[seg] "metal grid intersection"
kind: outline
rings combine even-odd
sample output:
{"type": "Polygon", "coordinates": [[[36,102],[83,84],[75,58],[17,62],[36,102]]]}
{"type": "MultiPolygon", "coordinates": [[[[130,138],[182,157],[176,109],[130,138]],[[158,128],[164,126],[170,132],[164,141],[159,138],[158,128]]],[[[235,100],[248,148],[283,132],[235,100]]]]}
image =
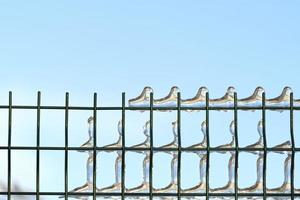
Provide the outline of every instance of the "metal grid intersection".
{"type": "Polygon", "coordinates": [[[296,197],[300,197],[300,193],[295,193],[294,186],[294,173],[295,153],[300,151],[300,148],[295,148],[294,133],[294,110],[300,110],[300,107],[294,107],[293,102],[293,93],[290,94],[290,107],[278,107],[266,106],[266,102],[265,93],[262,94],[262,106],[258,107],[246,107],[238,106],[237,101],[237,93],[234,93],[234,106],[229,108],[227,107],[209,107],[209,93],[206,94],[206,106],[197,108],[193,107],[181,107],[181,96],[178,92],[177,99],[177,107],[153,107],[153,93],[150,94],[150,107],[125,107],[125,93],[122,93],[122,107],[101,107],[97,106],[97,93],[94,93],[93,100],[93,106],[89,107],[69,106],[69,94],[65,93],[65,106],[41,106],[41,93],[37,92],[37,102],[36,106],[12,105],[12,92],[9,93],[8,105],[0,105],[0,109],[6,109],[8,112],[8,141],[7,146],[0,146],[0,150],[7,150],[8,160],[7,187],[7,191],[0,193],[0,195],[7,195],[7,199],[11,200],[13,195],[35,195],[37,200],[43,195],[62,195],[66,199],[70,198],[69,196],[83,195],[90,196],[94,200],[99,196],[118,196],[124,199],[128,196],[144,196],[152,199],[156,196],[167,196],[180,198],[183,197],[202,196],[208,199],[211,197],[230,197],[237,199],[240,197],[261,197],[265,200],[270,196],[277,196],[288,197],[293,200],[296,197]],[[121,191],[118,193],[105,193],[96,191],[96,167],[96,152],[108,150],[106,147],[97,147],[97,113],[103,110],[118,110],[122,112],[122,148],[109,148],[109,151],[122,151],[122,166],[121,191]],[[125,189],[125,154],[129,151],[138,151],[134,148],[125,146],[125,126],[126,110],[140,110],[149,111],[150,129],[150,148],[140,148],[137,150],[150,151],[150,157],[149,181],[150,187],[148,193],[127,193],[125,189]],[[209,192],[209,170],[210,156],[211,152],[219,152],[222,151],[235,151],[235,182],[234,193],[215,193],[209,192]],[[206,176],[206,193],[181,193],[181,153],[189,151],[206,151],[207,155],[206,176]],[[93,151],[93,192],[89,193],[75,193],[69,192],[68,181],[68,163],[69,151],[75,150],[88,150],[93,151]],[[11,169],[11,150],[36,150],[36,192],[12,192],[11,169]],[[240,152],[250,152],[253,151],[263,151],[263,193],[238,193],[238,157],[240,152]],[[178,182],[177,193],[157,193],[153,192],[153,152],[176,151],[178,154],[178,165],[177,169],[178,177],[178,182]],[[266,182],[267,153],[276,151],[291,151],[291,189],[290,193],[267,193],[266,182]],[[40,192],[40,150],[59,150],[64,151],[64,192],[40,192]],[[210,147],[209,126],[209,115],[211,110],[233,110],[234,117],[235,141],[235,147],[226,149],[210,147]],[[201,110],[205,113],[207,140],[207,148],[190,148],[181,146],[181,112],[185,110],[201,110]],[[160,110],[172,110],[176,111],[178,124],[177,128],[178,134],[178,148],[159,148],[153,146],[153,112],[160,110]],[[238,138],[238,110],[257,110],[261,111],[263,140],[264,148],[251,148],[239,147],[238,138]],[[69,147],[69,110],[89,110],[93,112],[94,123],[93,126],[93,148],[69,147]],[[287,110],[290,114],[290,132],[291,148],[273,148],[267,147],[266,128],[266,110],[287,110]],[[36,122],[36,146],[29,147],[27,146],[12,146],[12,109],[25,109],[36,110],[37,119],[36,122]],[[41,110],[64,110],[65,114],[64,132],[65,142],[64,147],[40,146],[40,114],[41,110]]]}

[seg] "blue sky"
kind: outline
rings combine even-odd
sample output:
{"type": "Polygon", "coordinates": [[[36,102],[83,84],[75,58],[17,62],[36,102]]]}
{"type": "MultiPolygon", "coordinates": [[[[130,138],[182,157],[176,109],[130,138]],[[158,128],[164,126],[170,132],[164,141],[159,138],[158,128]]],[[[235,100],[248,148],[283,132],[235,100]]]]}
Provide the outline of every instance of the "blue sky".
{"type": "MultiPolygon", "coordinates": [[[[234,85],[240,97],[247,97],[259,85],[265,87],[267,98],[278,96],[285,85],[293,88],[295,98],[300,98],[299,92],[300,36],[300,27],[299,2],[295,1],[284,2],[285,1],[189,1],[185,2],[175,1],[133,1],[129,2],[117,1],[93,1],[89,2],[73,1],[45,1],[41,2],[27,1],[10,2],[6,1],[0,2],[0,104],[6,104],[8,91],[13,91],[13,104],[35,104],[37,90],[42,91],[42,105],[60,105],[64,103],[64,92],[70,92],[70,105],[92,105],[92,92],[98,92],[100,105],[120,105],[122,92],[126,92],[127,99],[138,95],[144,86],[150,86],[154,88],[156,98],[166,95],[173,84],[180,87],[183,98],[193,97],[200,86],[208,86],[211,97],[221,97],[229,86],[234,85]]],[[[13,130],[16,136],[16,144],[33,144],[35,126],[34,122],[35,112],[21,111],[15,115],[16,125],[13,130]]],[[[63,113],[44,113],[43,132],[51,138],[45,139],[45,145],[54,145],[63,135],[63,113]]],[[[280,114],[272,112],[266,114],[269,120],[269,136],[273,137],[272,132],[285,132],[286,136],[277,134],[272,145],[288,136],[288,113],[280,114]]],[[[73,145],[81,145],[86,137],[86,120],[91,113],[74,113],[74,126],[70,134],[74,134],[73,145]]],[[[256,129],[255,125],[260,117],[259,113],[249,114],[241,112],[241,134],[246,135],[244,144],[247,144],[248,135],[253,134],[251,141],[255,140],[256,129]]],[[[127,124],[136,135],[127,136],[134,141],[143,140],[140,130],[148,115],[129,114],[129,119],[135,125],[127,124]]],[[[216,113],[214,131],[228,133],[228,126],[233,115],[216,113]]],[[[104,118],[103,132],[116,132],[116,125],[121,113],[107,113],[110,118],[104,118]]],[[[176,118],[174,113],[167,116],[159,115],[160,119],[166,118],[166,122],[156,122],[162,131],[171,131],[170,122],[176,118]]],[[[187,125],[187,132],[200,132],[197,127],[204,118],[201,113],[189,121],[195,125],[187,125]]],[[[52,188],[62,187],[62,182],[54,180],[52,175],[44,188],[52,188]],[[59,186],[54,186],[53,182],[57,182],[59,186]]],[[[80,185],[85,176],[83,172],[80,180],[70,180],[70,187],[80,185]]],[[[282,177],[270,177],[274,179],[270,186],[280,185],[282,177]]],[[[217,179],[215,185],[220,187],[226,178],[226,174],[217,179]]],[[[74,153],[74,162],[80,165],[86,159],[82,154],[78,161],[74,153]]],[[[1,138],[5,138],[6,122],[2,121],[1,138]]],[[[16,179],[27,172],[16,168],[16,179]]],[[[50,162],[64,157],[49,155],[50,162]]],[[[30,185],[34,179],[28,178],[22,185],[30,185]]],[[[59,167],[53,172],[45,164],[50,173],[61,173],[59,167]]],[[[114,141],[108,137],[103,133],[103,141],[114,141]]],[[[1,168],[1,180],[5,179],[5,170],[1,168]]],[[[186,180],[184,184],[189,185],[198,180],[186,180]]],[[[28,153],[28,159],[34,159],[34,153],[28,153]]],[[[161,140],[168,141],[168,136],[160,136],[161,140]]],[[[108,155],[107,162],[114,163],[113,159],[108,155]]],[[[0,115],[5,119],[5,110],[0,115]]],[[[167,184],[168,177],[161,181],[167,184]]],[[[300,180],[297,180],[298,188],[300,187],[300,180]]],[[[222,141],[216,139],[216,145],[222,141]]],[[[134,185],[136,179],[129,183],[134,185]]],[[[80,169],[84,170],[84,163],[80,169]]],[[[108,175],[105,180],[111,179],[108,175]]]]}

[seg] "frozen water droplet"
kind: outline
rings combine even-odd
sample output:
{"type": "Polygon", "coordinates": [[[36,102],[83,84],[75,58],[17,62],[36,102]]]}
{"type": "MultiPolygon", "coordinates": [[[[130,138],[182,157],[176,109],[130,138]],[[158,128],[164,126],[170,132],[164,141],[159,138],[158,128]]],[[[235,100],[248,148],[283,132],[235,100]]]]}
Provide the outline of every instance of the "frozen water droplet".
{"type": "Polygon", "coordinates": [[[226,185],[222,187],[211,189],[211,192],[214,193],[234,193],[235,187],[235,154],[234,152],[230,152],[231,154],[231,156],[228,163],[228,181],[226,185]]]}
{"type": "MultiPolygon", "coordinates": [[[[200,160],[199,166],[200,180],[199,184],[196,185],[196,186],[182,190],[182,192],[188,193],[205,192],[206,190],[206,164],[207,160],[206,151],[194,151],[194,153],[195,153],[199,156],[200,160]]],[[[206,122],[207,121],[203,121],[201,124],[201,130],[203,134],[203,138],[201,142],[197,144],[190,146],[190,148],[205,148],[207,145],[206,123],[206,122]]]]}
{"type": "MultiPolygon", "coordinates": [[[[80,150],[80,152],[87,152],[89,156],[86,163],[86,176],[87,182],[81,186],[74,189],[69,192],[76,193],[89,192],[93,192],[93,161],[94,163],[93,151],[86,151],[80,150]]],[[[93,117],[89,117],[87,121],[88,123],[88,134],[89,138],[88,141],[81,145],[82,148],[87,147],[93,147],[93,135],[94,119],[93,117]]],[[[74,196],[70,195],[68,196],[73,198],[80,199],[88,199],[88,197],[87,196],[73,195],[74,196]]],[[[64,198],[64,196],[60,196],[59,198],[64,198]]],[[[96,191],[99,191],[98,187],[97,189],[96,187],[96,191]]]]}
{"type": "Polygon", "coordinates": [[[179,122],[176,121],[172,122],[172,127],[173,137],[173,141],[171,143],[161,146],[161,148],[177,148],[178,146],[178,123],[179,122]]]}
{"type": "Polygon", "coordinates": [[[252,186],[245,188],[239,189],[239,192],[242,193],[261,193],[263,190],[263,153],[259,153],[258,156],[258,158],[256,164],[256,174],[257,176],[256,181],[252,186]]]}
{"type": "MultiPolygon", "coordinates": [[[[143,161],[143,182],[139,185],[133,188],[127,189],[127,192],[132,193],[137,193],[135,192],[141,193],[145,193],[149,192],[149,181],[150,163],[150,152],[148,151],[137,151],[138,153],[142,153],[146,156],[145,157],[143,161]]],[[[143,133],[146,137],[145,141],[139,144],[132,146],[134,148],[145,148],[150,147],[150,134],[149,136],[150,128],[150,121],[147,121],[143,127],[143,133]]]]}
{"type": "MultiPolygon", "coordinates": [[[[206,95],[208,91],[209,90],[205,87],[200,87],[195,97],[188,99],[182,100],[181,105],[181,107],[187,107],[198,108],[205,107],[206,105],[206,95]]],[[[192,111],[194,110],[190,110],[188,111],[192,111]]]]}
{"type": "Polygon", "coordinates": [[[205,136],[206,136],[207,128],[206,120],[204,120],[201,124],[201,130],[204,135],[205,136]]]}
{"type": "MultiPolygon", "coordinates": [[[[116,151],[118,156],[117,157],[115,163],[115,183],[110,186],[105,187],[100,190],[102,192],[120,192],[121,188],[121,184],[122,168],[122,151],[118,151],[120,150],[116,151]]],[[[118,148],[122,147],[122,135],[123,131],[122,120],[119,120],[118,123],[117,128],[119,137],[117,141],[117,142],[105,146],[103,147],[108,149],[111,148],[118,148]]],[[[111,151],[106,150],[109,152],[111,151]]],[[[108,198],[110,197],[105,197],[108,198]]]]}
{"type": "Polygon", "coordinates": [[[271,99],[267,99],[266,102],[266,106],[279,107],[289,107],[290,105],[290,94],[292,93],[292,89],[289,87],[285,87],[282,92],[279,96],[271,99]]]}
{"type": "Polygon", "coordinates": [[[163,188],[159,188],[159,189],[154,188],[153,191],[159,193],[177,193],[178,189],[177,179],[178,177],[177,173],[178,167],[178,153],[176,152],[172,153],[173,157],[171,161],[171,180],[170,184],[163,188]]]}
{"type": "Polygon", "coordinates": [[[284,165],[284,180],[281,186],[276,188],[268,189],[267,188],[267,192],[272,193],[290,193],[291,187],[290,181],[291,175],[291,155],[289,154],[285,160],[284,165]]]}
{"type": "Polygon", "coordinates": [[[147,121],[143,127],[143,132],[146,137],[147,137],[151,136],[149,135],[150,129],[150,121],[147,121]]]}
{"type": "MultiPolygon", "coordinates": [[[[261,107],[262,105],[262,94],[264,93],[264,89],[260,86],[256,88],[252,95],[246,98],[238,100],[238,106],[247,107],[261,107]]],[[[254,109],[253,111],[255,111],[254,109]]]]}
{"type": "Polygon", "coordinates": [[[118,155],[115,161],[115,183],[111,185],[100,189],[101,192],[112,192],[112,193],[116,192],[120,192],[121,190],[121,186],[122,168],[122,153],[121,151],[117,151],[117,155],[118,155]]]}
{"type": "Polygon", "coordinates": [[[143,127],[143,133],[146,137],[144,141],[142,143],[132,146],[132,148],[137,148],[135,149],[142,148],[149,148],[150,146],[150,121],[147,121],[143,127]]]}
{"type": "Polygon", "coordinates": [[[291,188],[290,181],[291,174],[291,143],[290,141],[286,141],[286,142],[280,144],[273,147],[273,148],[282,149],[290,149],[290,150],[285,151],[272,151],[274,152],[282,154],[286,154],[287,156],[284,163],[284,180],[281,186],[276,188],[268,189],[267,191],[271,193],[289,193],[291,188]]]}
{"type": "MultiPolygon", "coordinates": [[[[83,148],[90,148],[94,146],[93,141],[94,141],[93,138],[93,133],[94,123],[94,119],[91,115],[91,117],[89,117],[87,121],[88,123],[88,141],[81,145],[80,147],[83,148]]],[[[78,151],[81,152],[85,152],[82,150],[78,151]]]]}
{"type": "MultiPolygon", "coordinates": [[[[206,132],[207,130],[206,121],[203,121],[201,124],[201,131],[203,135],[203,138],[201,142],[197,144],[195,144],[189,147],[194,148],[206,148],[207,144],[207,136],[206,132]]],[[[202,153],[203,155],[203,152],[199,152],[202,153]]]]}
{"type": "Polygon", "coordinates": [[[118,148],[122,147],[122,128],[123,130],[122,125],[122,120],[119,120],[117,127],[118,131],[118,140],[114,143],[106,145],[103,147],[108,149],[111,148],[118,148]]]}
{"type": "MultiPolygon", "coordinates": [[[[210,106],[211,107],[233,107],[234,105],[234,98],[235,88],[231,86],[232,87],[228,87],[226,94],[222,97],[221,98],[213,99],[209,100],[210,106]]],[[[225,109],[224,111],[226,111],[225,109]]]]}
{"type": "Polygon", "coordinates": [[[173,86],[175,87],[172,87],[168,95],[165,97],[159,99],[155,99],[154,102],[154,107],[177,107],[178,94],[180,91],[180,90],[177,86],[173,86]]]}
{"type": "Polygon", "coordinates": [[[200,176],[200,180],[199,184],[196,185],[190,188],[188,188],[181,191],[184,193],[204,193],[206,190],[206,172],[207,158],[206,154],[202,154],[201,156],[200,154],[199,170],[200,176]]]}
{"type": "Polygon", "coordinates": [[[258,131],[260,137],[263,137],[263,122],[261,119],[258,123],[257,127],[257,131],[258,131]]]}
{"type": "MultiPolygon", "coordinates": [[[[150,94],[153,93],[153,89],[152,88],[147,86],[147,87],[144,88],[141,94],[137,97],[129,100],[128,103],[129,107],[149,107],[150,105],[150,94]]],[[[142,110],[141,112],[143,112],[142,110]]]]}
{"type": "Polygon", "coordinates": [[[230,132],[233,137],[235,134],[235,124],[233,120],[230,124],[230,132]]]}
{"type": "Polygon", "coordinates": [[[123,129],[122,131],[123,127],[122,124],[122,120],[119,120],[118,123],[117,128],[118,126],[118,132],[119,136],[122,136],[123,129]]]}
{"type": "Polygon", "coordinates": [[[290,150],[286,151],[272,151],[280,154],[289,154],[291,153],[291,148],[292,148],[291,143],[290,141],[286,141],[282,143],[273,147],[273,148],[280,149],[290,149],[290,150]]]}
{"type": "MultiPolygon", "coordinates": [[[[229,128],[231,135],[232,139],[231,139],[230,143],[225,144],[215,147],[217,148],[224,149],[229,148],[227,149],[234,148],[235,146],[235,131],[234,127],[235,125],[234,121],[231,121],[229,128]]],[[[221,153],[226,153],[226,151],[218,151],[221,153]]]]}
{"type": "Polygon", "coordinates": [[[139,185],[136,187],[125,190],[130,193],[145,193],[149,192],[149,186],[150,188],[149,181],[150,163],[150,152],[148,151],[143,151],[143,152],[145,155],[145,157],[143,161],[143,182],[139,185]]]}
{"type": "MultiPolygon", "coordinates": [[[[258,141],[253,144],[247,146],[244,148],[254,149],[260,149],[264,147],[263,140],[263,129],[262,120],[260,120],[257,125],[257,129],[259,136],[259,137],[258,141]]],[[[261,152],[259,150],[257,151],[249,151],[249,153],[258,154],[261,152]]]]}
{"type": "MultiPolygon", "coordinates": [[[[86,183],[81,186],[74,189],[69,192],[72,193],[84,193],[93,192],[93,153],[91,152],[89,152],[89,156],[87,160],[86,167],[86,173],[87,179],[86,183]]],[[[67,195],[71,198],[80,199],[88,199],[88,197],[87,196],[73,195],[67,195]]],[[[96,192],[98,192],[100,191],[96,186],[96,192]]],[[[64,198],[64,196],[60,196],[59,198],[64,198]]]]}

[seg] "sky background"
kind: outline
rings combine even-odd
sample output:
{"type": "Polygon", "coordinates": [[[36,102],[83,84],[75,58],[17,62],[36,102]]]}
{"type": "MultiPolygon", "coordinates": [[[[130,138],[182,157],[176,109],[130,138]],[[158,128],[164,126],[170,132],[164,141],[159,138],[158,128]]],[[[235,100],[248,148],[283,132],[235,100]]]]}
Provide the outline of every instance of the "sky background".
{"type": "MultiPolygon", "coordinates": [[[[223,96],[228,86],[234,86],[238,93],[238,98],[249,96],[257,86],[264,86],[267,98],[277,97],[285,86],[292,87],[296,99],[300,98],[299,77],[300,67],[300,19],[299,10],[300,2],[294,1],[208,1],[169,1],[141,1],[92,1],[88,2],[76,1],[30,1],[0,1],[0,105],[8,103],[8,91],[13,91],[13,104],[22,105],[35,105],[37,91],[42,91],[42,105],[64,105],[65,92],[70,92],[70,105],[92,106],[94,92],[98,92],[98,106],[121,106],[121,92],[126,92],[126,99],[136,97],[145,86],[150,86],[155,90],[154,98],[164,97],[173,85],[177,85],[181,90],[182,98],[192,98],[201,85],[209,88],[211,99],[223,96]]],[[[41,191],[63,191],[63,167],[64,153],[44,151],[41,155],[41,191]]],[[[35,191],[35,151],[12,151],[12,183],[19,183],[25,191],[35,191]]],[[[45,146],[64,146],[64,111],[41,111],[41,144],[45,146]]],[[[35,145],[35,128],[36,112],[32,110],[18,110],[13,112],[13,145],[35,145]]],[[[267,115],[267,125],[268,145],[273,146],[289,139],[289,113],[285,112],[281,113],[269,111],[267,115]]],[[[98,144],[102,145],[114,142],[117,137],[117,123],[121,116],[121,112],[98,112],[98,144]]],[[[231,139],[228,127],[233,117],[233,113],[211,112],[211,142],[214,147],[227,142],[231,139]]],[[[205,118],[204,113],[182,113],[182,126],[183,144],[187,146],[201,140],[200,124],[205,118]]],[[[70,145],[79,146],[87,140],[87,119],[92,113],[81,111],[70,111],[70,145]]],[[[261,117],[261,113],[239,112],[239,132],[240,144],[245,146],[256,141],[258,136],[255,126],[261,117]]],[[[165,144],[172,140],[171,122],[176,120],[176,113],[154,113],[154,144],[157,146],[165,144]]],[[[126,129],[128,146],[143,141],[142,126],[148,119],[148,113],[126,112],[126,129]]],[[[82,185],[85,180],[85,168],[86,154],[71,151],[70,156],[70,189],[82,185]]],[[[218,187],[227,183],[227,164],[229,155],[213,154],[211,161],[211,187],[218,187]]],[[[116,157],[115,153],[99,153],[98,183],[100,187],[112,184],[114,179],[113,165],[116,157]]],[[[283,181],[283,162],[286,155],[268,154],[268,187],[278,187],[283,181]]],[[[198,156],[191,154],[184,154],[182,163],[183,188],[195,185],[198,181],[198,156]]],[[[250,186],[255,180],[255,169],[256,155],[240,154],[240,187],[250,186]]],[[[170,156],[160,153],[154,160],[155,186],[162,187],[169,183],[170,156]]],[[[143,156],[139,154],[129,153],[126,180],[128,187],[137,186],[141,181],[141,168],[143,156]]],[[[0,145],[7,145],[7,110],[0,110],[0,145]]],[[[0,151],[0,180],[6,181],[7,169],[7,151],[0,151]]],[[[299,114],[295,112],[295,132],[298,146],[300,146],[300,135],[299,114]]],[[[300,155],[296,155],[296,171],[300,172],[300,155]]],[[[300,189],[300,180],[296,178],[296,186],[300,189]]]]}

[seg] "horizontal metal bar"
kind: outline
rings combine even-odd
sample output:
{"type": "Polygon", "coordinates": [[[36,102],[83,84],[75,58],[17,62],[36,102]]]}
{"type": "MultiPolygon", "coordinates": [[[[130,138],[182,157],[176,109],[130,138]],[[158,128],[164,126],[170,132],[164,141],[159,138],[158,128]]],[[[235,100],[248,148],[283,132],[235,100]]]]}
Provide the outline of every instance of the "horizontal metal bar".
{"type": "MultiPolygon", "coordinates": [[[[92,196],[94,192],[83,192],[79,193],[69,192],[67,194],[70,196],[92,196]]],[[[209,193],[209,196],[219,196],[234,197],[236,193],[209,193]]],[[[289,193],[266,193],[266,196],[273,197],[278,196],[282,196],[288,197],[292,195],[289,193]]],[[[39,195],[50,195],[48,196],[55,195],[64,195],[65,193],[63,192],[39,192],[39,195]]],[[[96,195],[99,196],[120,196],[123,194],[121,193],[101,193],[97,192],[96,195]]],[[[11,192],[11,195],[35,195],[38,193],[34,192],[11,192]]],[[[177,193],[158,193],[152,192],[153,196],[177,196],[177,193]]],[[[127,196],[149,196],[149,193],[126,193],[125,191],[124,195],[127,196]]],[[[181,196],[204,196],[207,194],[205,193],[181,193],[181,196]]],[[[239,196],[263,196],[263,193],[238,193],[239,196]]],[[[0,195],[6,195],[9,193],[7,192],[0,192],[0,195]]],[[[294,196],[300,196],[300,193],[294,193],[294,196]]]]}
{"type": "MultiPolygon", "coordinates": [[[[180,109],[183,111],[199,111],[208,109],[209,110],[233,110],[236,108],[232,107],[207,107],[209,108],[203,107],[181,107],[180,109]]],[[[64,110],[67,108],[64,106],[40,106],[41,111],[42,110],[64,110]]],[[[95,108],[92,106],[69,106],[68,109],[71,110],[92,110],[95,108]]],[[[12,105],[11,109],[35,109],[39,108],[37,106],[25,105],[12,105]]],[[[265,106],[266,111],[267,110],[290,110],[291,108],[290,106],[281,106],[283,107],[275,106],[265,106]]],[[[126,110],[141,111],[150,111],[150,107],[125,107],[124,109],[126,110]]],[[[160,111],[173,110],[175,111],[179,109],[176,107],[157,107],[153,107],[154,112],[155,111],[160,111]]],[[[100,107],[96,107],[96,110],[122,110],[122,107],[115,107],[104,106],[100,107]]],[[[253,107],[237,106],[236,110],[262,110],[262,107],[253,107]]],[[[9,105],[0,105],[0,109],[9,109],[9,105]]],[[[294,106],[292,107],[295,110],[300,110],[300,107],[296,107],[294,106]]]]}
{"type": "MultiPolygon", "coordinates": [[[[62,147],[42,146],[38,147],[34,146],[10,146],[12,147],[4,146],[0,146],[0,150],[9,150],[7,149],[16,150],[55,150],[59,151],[59,150],[80,151],[91,151],[95,148],[69,147],[62,147]]],[[[247,152],[260,151],[264,151],[264,148],[248,148],[244,147],[234,148],[222,148],[210,147],[210,151],[218,152],[222,152],[226,151],[226,152],[238,150],[239,151],[247,152]]],[[[280,152],[291,151],[300,152],[300,147],[292,149],[293,148],[274,148],[270,147],[266,149],[269,153],[276,151],[280,152]]],[[[152,148],[153,152],[161,152],[178,151],[178,148],[164,148],[154,147],[152,148]]],[[[193,148],[183,147],[182,146],[181,151],[191,152],[202,151],[206,152],[208,150],[205,148],[193,148]]],[[[122,150],[122,147],[116,148],[96,147],[95,149],[98,151],[102,151],[111,152],[122,150]]],[[[125,147],[125,151],[151,151],[151,148],[141,148],[125,147]]]]}

